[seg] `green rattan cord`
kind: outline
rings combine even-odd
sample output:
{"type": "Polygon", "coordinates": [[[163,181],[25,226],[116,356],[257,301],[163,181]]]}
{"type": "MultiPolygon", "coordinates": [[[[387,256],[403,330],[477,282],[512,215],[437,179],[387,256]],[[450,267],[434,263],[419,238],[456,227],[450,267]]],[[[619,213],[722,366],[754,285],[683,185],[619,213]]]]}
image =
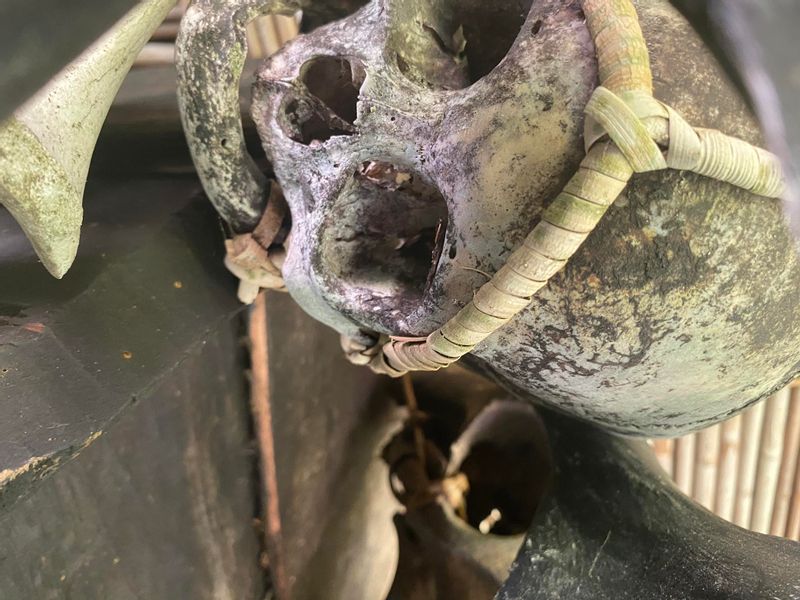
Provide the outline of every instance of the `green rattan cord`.
{"type": "Polygon", "coordinates": [[[534,294],[565,266],[627,184],[632,174],[669,169],[687,170],[741,187],[755,194],[771,198],[780,197],[784,189],[778,158],[764,150],[714,130],[692,128],[676,111],[652,97],[652,80],[648,52],[634,7],[629,0],[583,0],[583,7],[596,48],[600,82],[586,107],[585,141],[587,153],[576,173],[544,212],[540,221],[506,263],[456,316],[425,338],[382,337],[377,344],[369,347],[347,339],[342,344],[351,362],[368,365],[375,371],[397,377],[409,371],[434,371],[448,366],[461,358],[529,305],[534,294]]]}

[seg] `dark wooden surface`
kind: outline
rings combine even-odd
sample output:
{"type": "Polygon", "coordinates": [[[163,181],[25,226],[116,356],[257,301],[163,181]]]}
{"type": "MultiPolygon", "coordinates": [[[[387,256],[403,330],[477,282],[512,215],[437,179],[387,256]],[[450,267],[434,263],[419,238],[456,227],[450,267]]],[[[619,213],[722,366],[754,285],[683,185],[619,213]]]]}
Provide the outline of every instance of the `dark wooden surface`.
{"type": "Polygon", "coordinates": [[[168,69],[134,73],[128,80],[103,132],[87,186],[81,248],[74,267],[61,282],[51,278],[38,263],[27,241],[7,213],[0,210],[0,596],[3,600],[56,599],[86,600],[261,599],[266,575],[259,565],[260,541],[252,520],[258,513],[256,454],[252,439],[241,323],[242,309],[235,297],[235,279],[222,267],[222,231],[196,180],[177,120],[173,73],[168,69]]]}
{"type": "Polygon", "coordinates": [[[224,322],[197,347],[186,353],[179,367],[171,371],[152,394],[136,403],[112,427],[72,461],[61,468],[0,519],[0,597],[4,600],[179,600],[262,600],[266,573],[259,566],[260,543],[253,522],[257,513],[256,454],[252,443],[239,326],[236,320],[224,322]]]}
{"type": "Polygon", "coordinates": [[[399,507],[389,489],[389,471],[380,454],[390,435],[401,427],[399,388],[391,381],[348,363],[342,353],[336,333],[304,313],[287,294],[271,293],[267,296],[272,413],[285,564],[294,600],[315,600],[323,598],[384,598],[392,581],[399,549],[392,519],[399,507]]]}
{"type": "Polygon", "coordinates": [[[217,218],[202,196],[199,183],[189,171],[164,171],[162,166],[139,162],[138,157],[157,147],[173,148],[171,165],[190,164],[179,127],[152,128],[153,114],[162,114],[169,105],[177,118],[173,74],[156,71],[139,76],[123,95],[129,102],[115,108],[97,151],[103,159],[94,163],[87,187],[81,245],[76,263],[62,281],[55,280],[41,267],[25,237],[6,211],[0,209],[0,496],[0,514],[32,489],[35,482],[61,465],[97,437],[134,402],[149,397],[164,378],[241,308],[235,298],[235,280],[222,266],[222,232],[217,218]],[[120,137],[114,122],[132,122],[150,123],[136,146],[106,143],[120,137]],[[103,171],[103,162],[130,166],[126,173],[103,171]]]}
{"type": "Polygon", "coordinates": [[[34,260],[24,260],[28,244],[4,214],[0,226],[0,383],[0,511],[7,509],[39,478],[97,437],[113,419],[134,402],[151,395],[159,380],[165,377],[239,308],[232,293],[233,281],[221,268],[220,233],[214,216],[201,201],[191,201],[192,182],[149,179],[96,184],[89,195],[100,204],[89,208],[81,256],[63,282],[52,280],[34,260]]]}
{"type": "Polygon", "coordinates": [[[0,121],[31,95],[56,73],[100,36],[136,4],[136,0],[71,0],[67,2],[60,0],[3,0],[0,4],[0,96],[0,121]]]}

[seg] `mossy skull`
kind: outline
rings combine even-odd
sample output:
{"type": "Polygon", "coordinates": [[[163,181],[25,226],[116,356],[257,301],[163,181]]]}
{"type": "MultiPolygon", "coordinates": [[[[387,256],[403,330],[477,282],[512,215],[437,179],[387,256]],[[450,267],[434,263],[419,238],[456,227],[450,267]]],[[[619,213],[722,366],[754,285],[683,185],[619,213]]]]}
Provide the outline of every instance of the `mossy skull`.
{"type": "MultiPolygon", "coordinates": [[[[597,83],[596,54],[578,1],[508,1],[500,6],[476,0],[375,0],[356,13],[298,38],[261,66],[254,89],[253,118],[293,216],[283,277],[290,293],[309,313],[347,335],[369,332],[424,336],[453,316],[502,265],[576,169],[583,155],[583,110],[597,83]]],[[[800,311],[795,298],[800,280],[800,267],[778,203],[687,172],[669,171],[636,176],[580,250],[517,317],[476,348],[467,361],[515,391],[617,431],[646,435],[675,435],[713,423],[782,386],[797,373],[800,311]]],[[[640,0],[636,5],[651,54],[656,97],[673,106],[691,122],[758,143],[759,133],[746,107],[697,36],[665,0],[640,0]]]]}

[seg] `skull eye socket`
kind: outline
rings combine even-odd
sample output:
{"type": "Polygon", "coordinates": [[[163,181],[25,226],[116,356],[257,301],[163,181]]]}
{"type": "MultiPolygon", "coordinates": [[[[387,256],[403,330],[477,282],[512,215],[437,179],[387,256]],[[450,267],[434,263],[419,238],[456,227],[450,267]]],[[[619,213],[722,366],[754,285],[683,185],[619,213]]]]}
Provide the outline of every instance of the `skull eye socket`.
{"type": "Polygon", "coordinates": [[[365,73],[361,65],[341,57],[327,56],[318,56],[304,63],[301,69],[297,87],[298,93],[287,99],[283,111],[285,119],[283,129],[290,138],[307,146],[317,142],[324,142],[335,136],[352,135],[356,132],[357,106],[360,90],[365,78],[365,73]]]}
{"type": "Polygon", "coordinates": [[[446,202],[439,190],[412,170],[385,161],[366,161],[357,169],[327,216],[321,240],[320,253],[326,272],[332,274],[338,284],[356,290],[359,295],[367,293],[386,309],[404,306],[417,308],[435,272],[443,246],[448,217],[446,202]]]}
{"type": "MultiPolygon", "coordinates": [[[[409,80],[429,88],[452,90],[465,88],[481,79],[494,70],[508,53],[521,31],[534,0],[514,0],[502,2],[488,2],[484,0],[429,0],[422,9],[412,2],[404,3],[396,18],[398,25],[389,46],[395,49],[395,60],[399,69],[409,80]]],[[[541,27],[540,21],[532,34],[536,35],[541,27]]]]}

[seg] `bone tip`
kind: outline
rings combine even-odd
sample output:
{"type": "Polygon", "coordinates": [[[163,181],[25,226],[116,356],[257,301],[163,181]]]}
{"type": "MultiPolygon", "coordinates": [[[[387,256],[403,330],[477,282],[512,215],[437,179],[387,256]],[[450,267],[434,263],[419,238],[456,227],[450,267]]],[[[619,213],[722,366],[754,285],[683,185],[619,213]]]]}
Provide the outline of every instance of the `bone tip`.
{"type": "Polygon", "coordinates": [[[53,277],[60,280],[64,277],[74,262],[74,258],[67,261],[54,261],[42,259],[42,264],[53,277]]]}
{"type": "Polygon", "coordinates": [[[60,243],[51,243],[44,247],[38,244],[34,243],[34,249],[45,269],[56,279],[62,279],[74,263],[77,254],[78,244],[78,240],[74,239],[60,243]]]}
{"type": "Polygon", "coordinates": [[[244,304],[249,305],[253,304],[260,291],[260,287],[254,283],[242,280],[239,285],[238,292],[238,299],[244,304]]]}

